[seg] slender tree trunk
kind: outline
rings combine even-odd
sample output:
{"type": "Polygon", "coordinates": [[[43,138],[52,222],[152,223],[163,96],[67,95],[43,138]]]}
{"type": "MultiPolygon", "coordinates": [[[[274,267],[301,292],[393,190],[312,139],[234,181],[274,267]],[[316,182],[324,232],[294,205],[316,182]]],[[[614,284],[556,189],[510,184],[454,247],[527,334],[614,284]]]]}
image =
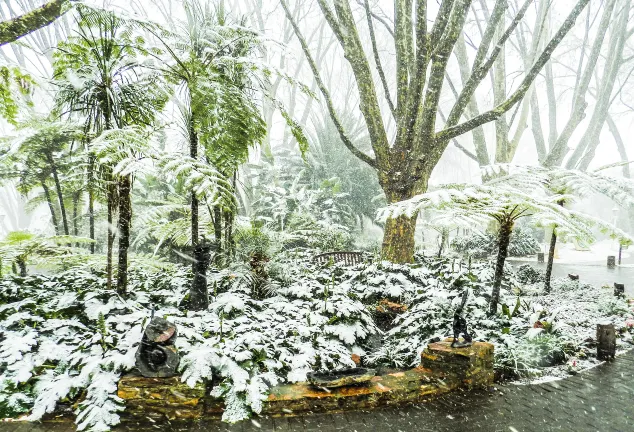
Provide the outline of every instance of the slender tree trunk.
{"type": "Polygon", "coordinates": [[[59,235],[59,225],[56,213],[54,207],[50,191],[47,185],[46,185],[44,181],[41,182],[44,193],[51,215],[52,223],[53,223],[56,235],[59,235]]]}
{"type": "Polygon", "coordinates": [[[87,179],[88,203],[89,229],[89,238],[94,241],[90,245],[91,254],[95,254],[95,228],[94,205],[94,170],[95,160],[94,156],[90,155],[89,157],[87,179]]]}
{"type": "Polygon", "coordinates": [[[27,267],[26,262],[23,258],[19,258],[16,260],[19,271],[19,276],[24,277],[28,276],[27,275],[27,267]]]}
{"type": "Polygon", "coordinates": [[[214,264],[217,266],[221,266],[222,262],[222,254],[223,250],[222,243],[222,212],[221,207],[217,205],[213,207],[213,214],[214,236],[215,237],[214,242],[214,264]]]}
{"type": "Polygon", "coordinates": [[[56,192],[58,197],[60,209],[63,225],[65,235],[70,235],[70,231],[65,207],[61,185],[59,178],[58,172],[52,156],[49,155],[49,163],[51,164],[51,168],[55,184],[56,192]]]}
{"type": "Polygon", "coordinates": [[[438,258],[442,257],[442,255],[446,241],[447,241],[447,233],[444,229],[441,233],[441,241],[440,246],[438,252],[438,258]]]}
{"type": "Polygon", "coordinates": [[[113,267],[113,248],[116,232],[115,228],[113,224],[116,208],[117,195],[116,190],[116,185],[110,174],[108,175],[107,198],[107,262],[106,266],[107,280],[107,288],[112,289],[113,267]]]}
{"type": "MultiPolygon", "coordinates": [[[[73,217],[72,221],[73,225],[73,235],[77,237],[79,234],[78,220],[79,208],[79,201],[81,197],[81,191],[76,191],[78,192],[73,193],[73,217]]],[[[77,247],[81,246],[77,242],[76,247],[77,247]]]]}
{"type": "Polygon", "coordinates": [[[557,238],[556,231],[556,227],[553,227],[550,243],[547,265],[546,270],[544,288],[546,293],[550,293],[551,289],[551,278],[553,265],[556,246],[557,238]]]}
{"type": "MultiPolygon", "coordinates": [[[[199,200],[194,191],[191,195],[191,236],[192,248],[195,248],[199,240],[199,200]]],[[[198,136],[195,127],[192,112],[192,119],[190,119],[189,131],[190,147],[190,157],[196,160],[198,153],[198,136]]]]}
{"type": "Polygon", "coordinates": [[[512,219],[508,218],[501,219],[498,234],[498,253],[496,263],[493,287],[491,295],[489,314],[493,315],[497,314],[497,307],[499,302],[501,285],[503,278],[505,261],[508,255],[508,248],[514,223],[512,219]]]}
{"type": "MultiPolygon", "coordinates": [[[[193,278],[190,290],[188,309],[193,310],[203,310],[207,308],[209,304],[206,272],[209,265],[209,247],[206,241],[199,241],[199,199],[192,190],[191,199],[191,232],[193,261],[192,266],[193,278]]],[[[195,127],[194,114],[192,111],[189,125],[190,157],[197,159],[198,155],[198,136],[195,127]]]]}
{"type": "Polygon", "coordinates": [[[193,253],[196,258],[194,265],[194,275],[191,288],[188,309],[195,311],[204,310],[208,308],[209,304],[208,289],[206,274],[211,260],[211,247],[208,241],[204,238],[195,246],[193,253]]]}
{"type": "Polygon", "coordinates": [[[119,177],[119,211],[118,228],[119,236],[117,286],[117,290],[120,295],[127,295],[128,270],[128,251],[130,243],[130,233],[132,214],[131,194],[132,184],[131,175],[119,177]]]}

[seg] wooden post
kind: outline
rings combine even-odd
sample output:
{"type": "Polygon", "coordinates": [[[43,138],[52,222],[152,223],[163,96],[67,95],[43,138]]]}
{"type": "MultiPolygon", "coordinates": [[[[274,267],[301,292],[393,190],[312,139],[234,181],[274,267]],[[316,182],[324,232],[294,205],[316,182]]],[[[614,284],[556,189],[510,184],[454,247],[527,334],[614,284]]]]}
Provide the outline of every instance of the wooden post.
{"type": "Polygon", "coordinates": [[[618,261],[618,264],[621,265],[622,257],[622,250],[623,246],[622,243],[619,243],[618,261]]]}
{"type": "Polygon", "coordinates": [[[618,283],[614,283],[614,296],[624,296],[624,284],[618,283]]]}
{"type": "Polygon", "coordinates": [[[600,360],[614,359],[616,351],[616,334],[614,324],[597,324],[596,338],[597,342],[597,358],[600,360]]]}
{"type": "Polygon", "coordinates": [[[610,268],[615,268],[616,264],[616,257],[614,256],[608,256],[607,261],[607,267],[610,268]]]}
{"type": "Polygon", "coordinates": [[[538,263],[544,263],[545,261],[545,254],[543,252],[539,252],[537,255],[537,259],[538,263]]]}

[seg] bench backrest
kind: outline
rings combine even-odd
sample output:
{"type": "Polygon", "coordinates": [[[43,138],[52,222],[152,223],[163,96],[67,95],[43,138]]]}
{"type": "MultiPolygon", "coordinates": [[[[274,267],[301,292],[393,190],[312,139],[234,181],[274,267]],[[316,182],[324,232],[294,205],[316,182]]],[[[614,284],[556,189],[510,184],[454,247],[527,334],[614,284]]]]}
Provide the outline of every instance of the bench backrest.
{"type": "Polygon", "coordinates": [[[364,254],[360,252],[342,251],[340,252],[329,252],[320,254],[313,257],[313,260],[318,263],[323,264],[329,262],[331,258],[334,262],[341,263],[345,265],[355,265],[363,263],[364,259],[364,254]]]}

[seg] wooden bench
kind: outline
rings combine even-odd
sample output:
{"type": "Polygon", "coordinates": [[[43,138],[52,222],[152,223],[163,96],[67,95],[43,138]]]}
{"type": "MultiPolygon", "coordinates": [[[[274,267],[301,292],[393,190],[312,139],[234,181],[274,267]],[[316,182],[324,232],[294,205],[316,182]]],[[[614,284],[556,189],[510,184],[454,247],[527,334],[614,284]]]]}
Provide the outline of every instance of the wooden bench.
{"type": "Polygon", "coordinates": [[[320,264],[324,264],[328,263],[331,259],[337,263],[342,263],[345,265],[356,265],[360,264],[364,262],[364,252],[357,252],[343,251],[341,252],[329,252],[320,254],[313,257],[313,261],[320,264]]]}

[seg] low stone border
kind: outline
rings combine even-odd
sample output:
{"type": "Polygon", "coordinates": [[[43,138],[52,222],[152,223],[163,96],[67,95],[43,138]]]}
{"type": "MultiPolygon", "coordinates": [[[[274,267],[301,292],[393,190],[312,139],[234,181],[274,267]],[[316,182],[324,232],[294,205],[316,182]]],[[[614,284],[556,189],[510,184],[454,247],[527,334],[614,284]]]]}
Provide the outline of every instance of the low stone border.
{"type": "MultiPolygon", "coordinates": [[[[422,353],[420,366],[413,369],[378,375],[365,385],[342,387],[328,390],[317,388],[307,383],[288,384],[271,388],[268,399],[263,405],[262,415],[291,416],[311,412],[332,412],[372,408],[385,405],[418,402],[461,388],[470,389],[489,386],[493,383],[493,344],[477,342],[467,348],[452,348],[449,342],[437,342],[429,345],[422,353]]],[[[204,418],[220,418],[224,409],[223,400],[213,399],[201,384],[192,389],[177,378],[145,378],[133,375],[125,375],[119,382],[118,394],[125,402],[126,407],[122,420],[138,420],[147,418],[177,420],[204,418]]]]}

